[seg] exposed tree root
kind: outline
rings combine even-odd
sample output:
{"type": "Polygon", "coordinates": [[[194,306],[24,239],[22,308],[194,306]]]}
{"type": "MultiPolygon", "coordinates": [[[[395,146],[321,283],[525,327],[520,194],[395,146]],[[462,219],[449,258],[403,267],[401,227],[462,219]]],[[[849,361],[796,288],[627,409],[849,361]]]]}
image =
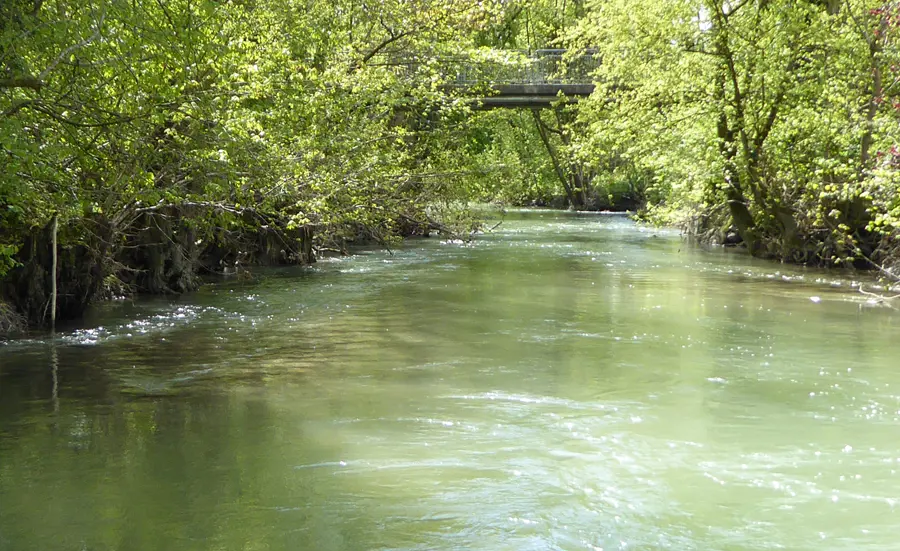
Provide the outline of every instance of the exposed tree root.
{"type": "Polygon", "coordinates": [[[0,335],[14,333],[24,331],[26,328],[26,321],[24,317],[16,312],[11,306],[0,300],[0,335]]]}

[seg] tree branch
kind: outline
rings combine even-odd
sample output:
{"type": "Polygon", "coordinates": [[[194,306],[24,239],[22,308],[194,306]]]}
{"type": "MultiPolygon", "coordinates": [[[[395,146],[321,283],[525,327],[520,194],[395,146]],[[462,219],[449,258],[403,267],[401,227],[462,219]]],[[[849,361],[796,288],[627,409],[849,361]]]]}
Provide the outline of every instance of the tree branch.
{"type": "Polygon", "coordinates": [[[62,61],[70,56],[74,52],[88,45],[100,37],[101,29],[104,23],[106,14],[104,10],[97,22],[94,32],[87,38],[66,48],[58,55],[54,61],[43,70],[37,78],[39,81],[43,81],[49,73],[53,71],[62,61]]]}
{"type": "Polygon", "coordinates": [[[532,110],[532,114],[539,131],[540,136],[550,157],[557,176],[563,186],[572,208],[576,208],[576,199],[566,176],[560,164],[547,134],[547,127],[542,120],[538,110],[532,110]]]}
{"type": "Polygon", "coordinates": [[[87,123],[75,121],[66,118],[54,112],[40,103],[35,101],[28,104],[32,109],[46,115],[57,122],[71,126],[81,128],[99,128],[113,126],[120,124],[124,124],[150,115],[123,117],[99,122],[87,123]]]}
{"type": "Polygon", "coordinates": [[[8,89],[15,88],[27,88],[39,92],[43,84],[41,79],[33,76],[29,76],[9,78],[7,79],[0,79],[0,88],[4,88],[8,89]]]}
{"type": "Polygon", "coordinates": [[[15,115],[19,111],[24,108],[30,105],[35,102],[32,100],[26,100],[13,103],[7,110],[2,113],[2,117],[9,117],[15,115]]]}
{"type": "Polygon", "coordinates": [[[392,34],[371,50],[361,59],[359,63],[355,64],[351,70],[352,71],[360,68],[384,49],[393,43],[413,34],[416,31],[405,31],[398,34],[392,34]]]}

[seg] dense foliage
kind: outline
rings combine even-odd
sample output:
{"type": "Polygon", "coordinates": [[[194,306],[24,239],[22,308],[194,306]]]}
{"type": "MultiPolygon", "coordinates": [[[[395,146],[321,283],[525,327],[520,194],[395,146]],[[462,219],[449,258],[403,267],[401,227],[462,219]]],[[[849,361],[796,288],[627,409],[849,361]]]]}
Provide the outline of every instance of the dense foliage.
{"type": "Polygon", "coordinates": [[[199,263],[216,270],[227,264],[257,261],[310,261],[313,235],[321,247],[350,236],[384,239],[401,232],[428,231],[434,222],[424,210],[454,200],[440,155],[457,136],[467,105],[444,90],[433,59],[473,44],[471,37],[487,28],[497,15],[490,3],[419,1],[347,2],[167,0],[163,2],[14,0],[0,6],[0,276],[5,276],[5,296],[32,319],[46,318],[47,228],[54,216],[60,221],[61,271],[75,314],[105,286],[156,292],[178,292],[192,287],[199,263]]]}
{"type": "Polygon", "coordinates": [[[193,288],[200,270],[217,271],[238,264],[311,261],[317,249],[342,249],[348,240],[378,239],[429,232],[466,233],[478,225],[465,206],[476,200],[592,208],[629,207],[646,198],[649,219],[680,224],[708,239],[742,241],[753,254],[802,262],[855,263],[889,269],[898,256],[894,241],[900,224],[898,125],[900,62],[897,46],[900,6],[881,0],[494,0],[478,2],[463,0],[224,0],[6,0],[0,6],[0,296],[34,323],[48,318],[51,220],[59,221],[60,315],[75,316],[100,293],[124,291],[178,292],[193,288]],[[521,52],[547,47],[568,48],[571,56],[587,50],[602,59],[591,99],[547,109],[479,111],[465,90],[451,85],[454,59],[489,59],[522,64],[521,52]]]}
{"type": "Polygon", "coordinates": [[[130,205],[178,204],[187,201],[287,212],[294,224],[330,225],[345,220],[382,219],[382,210],[397,210],[404,186],[410,187],[410,168],[424,159],[416,132],[427,114],[448,108],[427,65],[427,56],[437,56],[443,44],[457,43],[491,17],[489,8],[458,2],[380,2],[374,8],[358,2],[227,2],[170,0],[154,3],[97,0],[93,2],[22,2],[5,6],[2,16],[2,144],[5,167],[0,199],[3,203],[6,268],[19,229],[41,225],[56,213],[66,222],[101,212],[116,218],[130,205]],[[417,51],[424,66],[415,72],[385,62],[384,52],[417,51]]]}
{"type": "Polygon", "coordinates": [[[581,144],[593,157],[615,151],[628,160],[621,167],[653,174],[651,216],[684,222],[693,230],[721,240],[732,228],[754,254],[799,262],[885,264],[896,261],[895,239],[900,222],[898,195],[898,91],[897,26],[900,20],[897,3],[880,1],[752,0],[729,2],[703,1],[640,2],[620,0],[596,0],[570,35],[573,42],[600,48],[604,61],[598,80],[603,88],[589,105],[582,105],[581,118],[588,127],[581,144]]]}

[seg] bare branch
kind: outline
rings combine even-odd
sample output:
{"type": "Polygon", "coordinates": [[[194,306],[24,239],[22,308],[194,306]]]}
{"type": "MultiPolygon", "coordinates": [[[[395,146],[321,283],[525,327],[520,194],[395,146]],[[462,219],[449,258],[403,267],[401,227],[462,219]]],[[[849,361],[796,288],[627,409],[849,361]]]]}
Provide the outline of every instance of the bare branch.
{"type": "Polygon", "coordinates": [[[363,57],[359,63],[355,64],[351,71],[358,69],[365,64],[384,49],[393,43],[413,34],[416,31],[405,31],[398,34],[392,34],[371,50],[363,57]]]}
{"type": "Polygon", "coordinates": [[[70,56],[74,52],[87,46],[100,37],[102,27],[104,23],[106,14],[104,10],[97,22],[94,32],[87,38],[75,44],[71,45],[60,53],[53,62],[44,69],[37,78],[42,82],[49,73],[53,71],[62,61],[70,56]]]}
{"type": "Polygon", "coordinates": [[[877,304],[884,304],[891,307],[894,307],[890,302],[899,298],[900,298],[900,294],[895,295],[891,296],[886,296],[875,293],[869,292],[864,290],[862,284],[860,284],[858,289],[860,293],[866,296],[871,297],[871,300],[877,304]]]}

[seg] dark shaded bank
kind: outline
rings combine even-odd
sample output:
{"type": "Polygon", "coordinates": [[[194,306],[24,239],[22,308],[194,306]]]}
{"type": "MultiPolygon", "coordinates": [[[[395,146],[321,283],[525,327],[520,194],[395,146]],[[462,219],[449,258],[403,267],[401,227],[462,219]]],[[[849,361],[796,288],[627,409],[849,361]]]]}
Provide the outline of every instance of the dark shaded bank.
{"type": "MultiPolygon", "coordinates": [[[[766,223],[755,223],[751,232],[736,221],[728,209],[712,207],[695,209],[680,217],[679,227],[688,238],[701,244],[742,248],[755,257],[784,263],[828,268],[845,267],[874,272],[892,282],[900,281],[900,243],[884,232],[872,230],[872,214],[863,203],[847,203],[839,205],[841,209],[841,223],[833,226],[812,223],[809,219],[780,212],[765,219],[766,223]]],[[[651,212],[643,212],[640,217],[652,223],[660,223],[660,219],[651,212]]]]}
{"type": "MultiPolygon", "coordinates": [[[[315,262],[313,247],[314,232],[311,226],[292,228],[283,220],[275,218],[260,219],[257,213],[244,213],[228,220],[195,216],[190,207],[170,206],[149,211],[133,212],[125,224],[121,218],[115,219],[93,216],[58,228],[56,320],[78,319],[93,302],[118,295],[171,295],[193,291],[202,283],[201,275],[222,273],[236,266],[306,264],[315,262]]],[[[24,326],[43,327],[49,325],[53,280],[53,227],[48,225],[27,235],[15,259],[17,265],[0,282],[0,333],[21,330],[24,326]]]]}
{"type": "MultiPolygon", "coordinates": [[[[237,210],[214,205],[190,204],[137,208],[113,218],[96,215],[58,226],[56,256],[56,321],[79,319],[92,303],[118,296],[151,295],[176,295],[196,290],[203,282],[203,277],[231,273],[242,267],[305,265],[316,262],[316,251],[346,252],[348,245],[381,242],[390,236],[413,237],[451,230],[419,213],[399,216],[397,220],[374,226],[351,223],[338,228],[319,228],[315,225],[293,226],[285,216],[261,213],[251,209],[237,210]]],[[[0,282],[0,334],[21,331],[29,327],[50,327],[53,290],[53,223],[26,234],[15,258],[16,264],[0,282]]]]}
{"type": "Polygon", "coordinates": [[[577,205],[572,205],[570,199],[565,195],[529,198],[513,206],[522,207],[550,208],[560,210],[572,210],[592,212],[636,212],[644,208],[646,201],[642,194],[638,192],[628,193],[604,194],[600,192],[593,192],[586,195],[584,202],[579,201],[577,205]]]}

